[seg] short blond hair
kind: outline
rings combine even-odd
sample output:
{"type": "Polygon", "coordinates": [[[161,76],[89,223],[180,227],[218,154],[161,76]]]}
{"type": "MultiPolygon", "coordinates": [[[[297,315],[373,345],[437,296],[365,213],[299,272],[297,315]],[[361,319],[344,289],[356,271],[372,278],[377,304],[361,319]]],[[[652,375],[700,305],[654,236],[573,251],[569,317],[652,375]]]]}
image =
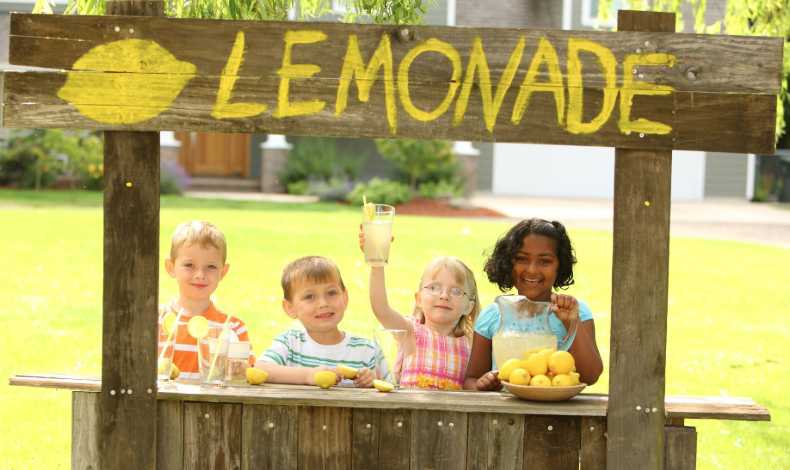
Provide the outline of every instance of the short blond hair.
{"type": "Polygon", "coordinates": [[[326,258],[318,256],[306,256],[298,259],[290,263],[284,268],[281,279],[281,284],[283,291],[283,296],[285,300],[292,301],[295,289],[299,284],[306,283],[311,283],[315,284],[335,281],[339,283],[342,290],[346,291],[339,269],[336,264],[326,258]]]}
{"type": "Polygon", "coordinates": [[[221,252],[222,264],[225,264],[227,256],[227,245],[226,240],[222,232],[214,225],[205,221],[192,221],[180,224],[174,232],[171,240],[170,259],[175,262],[179,249],[183,246],[198,243],[203,247],[213,246],[221,252]]]}
{"type": "MultiPolygon", "coordinates": [[[[425,269],[419,283],[418,292],[422,293],[425,279],[433,278],[441,269],[445,268],[452,273],[456,282],[464,286],[467,293],[471,301],[474,301],[474,306],[471,312],[467,315],[461,316],[453,331],[454,337],[466,337],[471,340],[474,330],[474,323],[481,310],[478,292],[473,271],[465,264],[457,258],[448,256],[449,257],[439,257],[433,260],[425,269]]],[[[418,319],[421,324],[425,324],[425,316],[419,304],[415,301],[414,307],[412,313],[412,317],[418,319]]]]}

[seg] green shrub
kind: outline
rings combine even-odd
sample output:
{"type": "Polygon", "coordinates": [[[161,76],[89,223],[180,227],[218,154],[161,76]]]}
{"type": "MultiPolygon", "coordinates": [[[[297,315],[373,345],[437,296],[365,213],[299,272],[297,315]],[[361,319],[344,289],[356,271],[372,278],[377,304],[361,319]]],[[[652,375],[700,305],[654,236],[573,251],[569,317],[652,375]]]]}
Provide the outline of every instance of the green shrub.
{"type": "Polygon", "coordinates": [[[345,198],[350,204],[361,207],[363,204],[363,195],[366,197],[367,201],[377,203],[393,205],[410,201],[412,197],[410,188],[405,184],[385,179],[373,178],[367,183],[358,183],[345,198]]]}
{"type": "Polygon", "coordinates": [[[457,182],[443,180],[438,182],[427,182],[419,185],[419,197],[426,199],[448,199],[461,197],[463,190],[463,186],[457,182]]]}
{"type": "Polygon", "coordinates": [[[277,175],[286,187],[291,183],[307,180],[328,181],[334,176],[338,175],[345,176],[352,180],[358,178],[362,170],[366,155],[353,155],[339,151],[336,139],[307,137],[300,139],[288,156],[285,169],[277,175]]]}
{"type": "Polygon", "coordinates": [[[309,195],[308,189],[309,190],[307,181],[303,180],[292,182],[286,185],[288,193],[294,195],[309,195]]]}
{"type": "MultiPolygon", "coordinates": [[[[452,164],[454,160],[450,144],[442,141],[430,141],[403,139],[376,139],[377,149],[384,158],[393,162],[404,172],[408,175],[408,180],[411,190],[416,194],[418,178],[425,173],[438,170],[445,165],[452,164]]],[[[451,179],[447,177],[437,179],[451,179]]]]}
{"type": "Polygon", "coordinates": [[[160,194],[182,194],[184,190],[190,186],[191,180],[179,163],[168,161],[162,161],[160,168],[160,194]]]}

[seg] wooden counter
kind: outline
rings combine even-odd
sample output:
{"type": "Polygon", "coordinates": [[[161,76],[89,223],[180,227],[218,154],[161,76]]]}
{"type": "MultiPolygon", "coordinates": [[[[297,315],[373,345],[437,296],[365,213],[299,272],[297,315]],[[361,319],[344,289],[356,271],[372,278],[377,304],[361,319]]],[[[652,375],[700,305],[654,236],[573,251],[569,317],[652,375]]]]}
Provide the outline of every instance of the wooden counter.
{"type": "MultiPolygon", "coordinates": [[[[383,393],[370,389],[334,387],[324,391],[316,387],[267,384],[259,386],[240,384],[218,389],[202,388],[196,381],[178,380],[162,384],[156,392],[158,400],[157,469],[180,468],[365,469],[472,468],[521,469],[525,461],[547,463],[529,468],[578,468],[580,454],[584,469],[604,469],[606,457],[606,423],[608,395],[584,393],[566,402],[548,403],[525,401],[506,393],[405,390],[383,393]]],[[[748,398],[685,396],[665,396],[667,468],[683,468],[696,456],[696,431],[683,425],[684,419],[718,419],[770,421],[768,410],[748,398]]],[[[72,468],[98,468],[101,413],[98,393],[101,389],[101,376],[54,374],[12,376],[9,384],[74,390],[72,468]]],[[[149,390],[122,390],[113,395],[120,400],[132,400],[149,390]]],[[[634,413],[649,413],[643,409],[634,413]]]]}

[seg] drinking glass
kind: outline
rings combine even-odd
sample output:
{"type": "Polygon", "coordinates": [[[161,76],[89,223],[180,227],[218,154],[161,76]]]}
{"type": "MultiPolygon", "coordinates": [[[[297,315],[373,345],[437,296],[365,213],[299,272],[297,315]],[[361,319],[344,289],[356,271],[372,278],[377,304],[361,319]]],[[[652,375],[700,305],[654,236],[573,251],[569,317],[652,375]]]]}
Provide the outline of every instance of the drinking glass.
{"type": "Polygon", "coordinates": [[[404,347],[407,333],[406,330],[376,329],[374,332],[374,351],[376,362],[375,378],[391,383],[395,388],[399,388],[402,373],[404,357],[404,347]]]}
{"type": "Polygon", "coordinates": [[[201,385],[205,387],[223,387],[225,384],[226,365],[228,356],[231,332],[229,326],[216,325],[218,326],[209,326],[208,331],[208,335],[204,338],[198,340],[198,348],[199,370],[201,385]]]}
{"type": "Polygon", "coordinates": [[[246,371],[249,366],[249,356],[251,344],[249,341],[230,341],[225,378],[226,383],[246,383],[246,371]]]}
{"type": "Polygon", "coordinates": [[[363,231],[365,239],[364,251],[365,261],[367,265],[379,267],[387,265],[392,235],[395,210],[392,206],[381,204],[369,204],[362,207],[363,225],[363,231]]]}
{"type": "Polygon", "coordinates": [[[175,344],[178,332],[178,323],[174,324],[172,333],[166,332],[161,321],[158,326],[158,367],[157,376],[158,380],[166,381],[170,380],[172,368],[175,344]]]}

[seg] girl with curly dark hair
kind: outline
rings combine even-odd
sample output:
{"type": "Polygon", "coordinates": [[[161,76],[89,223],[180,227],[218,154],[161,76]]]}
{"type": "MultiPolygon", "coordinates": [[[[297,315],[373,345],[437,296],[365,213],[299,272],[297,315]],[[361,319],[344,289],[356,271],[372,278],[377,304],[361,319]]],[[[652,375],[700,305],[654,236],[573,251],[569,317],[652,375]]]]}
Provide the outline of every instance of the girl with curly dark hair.
{"type": "MultiPolygon", "coordinates": [[[[550,322],[554,334],[560,339],[564,337],[571,322],[577,319],[579,326],[569,351],[574,358],[581,382],[591,385],[597,381],[604,367],[595,340],[595,328],[591,310],[584,301],[568,295],[555,293],[551,290],[567,289],[573,282],[573,266],[576,262],[575,252],[564,226],[559,222],[534,218],[521,221],[500,238],[490,252],[484,268],[489,280],[497,285],[503,293],[515,288],[519,294],[537,302],[551,302],[553,306],[550,322]]],[[[497,304],[491,304],[482,311],[475,324],[472,350],[463,387],[472,390],[500,390],[502,386],[498,377],[497,366],[492,355],[492,339],[500,324],[500,312],[497,304]]]]}

